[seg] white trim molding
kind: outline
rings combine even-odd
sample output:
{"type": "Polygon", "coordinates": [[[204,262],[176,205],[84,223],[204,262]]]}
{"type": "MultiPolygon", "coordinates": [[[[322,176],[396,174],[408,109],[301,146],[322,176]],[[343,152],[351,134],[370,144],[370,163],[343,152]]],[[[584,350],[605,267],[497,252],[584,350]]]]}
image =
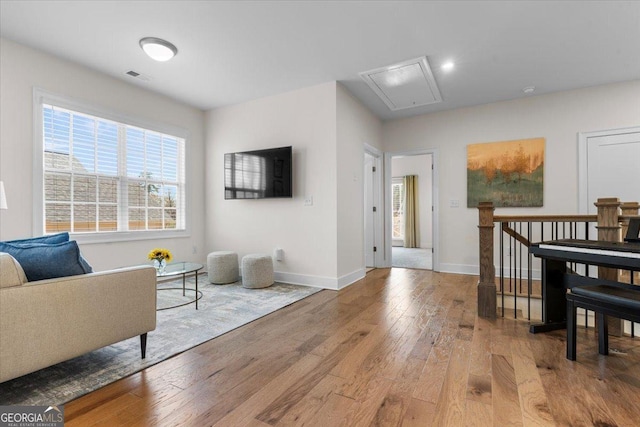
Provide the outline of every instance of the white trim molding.
{"type": "MultiPolygon", "coordinates": [[[[374,175],[374,198],[373,202],[375,207],[380,207],[384,200],[385,194],[383,182],[384,182],[384,175],[383,152],[364,142],[364,153],[371,155],[374,159],[374,164],[378,173],[374,175]]],[[[386,213],[385,209],[378,208],[375,215],[374,235],[376,236],[376,244],[381,250],[374,252],[374,267],[378,268],[382,268],[386,267],[385,258],[386,238],[384,217],[386,213]]]]}
{"type": "Polygon", "coordinates": [[[283,283],[300,285],[332,290],[340,290],[364,278],[366,274],[366,270],[362,268],[337,278],[301,274],[297,273],[281,272],[274,272],[275,281],[283,283]]]}

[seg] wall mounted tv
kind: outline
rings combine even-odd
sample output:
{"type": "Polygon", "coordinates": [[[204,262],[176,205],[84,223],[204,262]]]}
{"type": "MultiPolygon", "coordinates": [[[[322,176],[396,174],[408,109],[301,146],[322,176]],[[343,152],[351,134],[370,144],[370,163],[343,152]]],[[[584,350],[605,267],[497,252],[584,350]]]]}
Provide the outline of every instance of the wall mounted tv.
{"type": "Polygon", "coordinates": [[[268,149],[233,153],[226,153],[224,158],[225,188],[225,199],[250,199],[273,198],[292,198],[292,146],[268,149]]]}

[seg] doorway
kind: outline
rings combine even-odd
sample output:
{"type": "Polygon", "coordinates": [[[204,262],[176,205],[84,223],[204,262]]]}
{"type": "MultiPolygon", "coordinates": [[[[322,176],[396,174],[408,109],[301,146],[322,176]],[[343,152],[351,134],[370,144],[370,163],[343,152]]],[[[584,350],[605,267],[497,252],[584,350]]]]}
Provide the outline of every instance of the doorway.
{"type": "Polygon", "coordinates": [[[437,270],[437,172],[436,163],[437,151],[433,149],[421,151],[404,153],[389,153],[385,158],[385,165],[388,165],[385,183],[389,196],[386,203],[386,208],[388,221],[385,225],[385,230],[388,236],[389,265],[393,267],[437,270]]]}

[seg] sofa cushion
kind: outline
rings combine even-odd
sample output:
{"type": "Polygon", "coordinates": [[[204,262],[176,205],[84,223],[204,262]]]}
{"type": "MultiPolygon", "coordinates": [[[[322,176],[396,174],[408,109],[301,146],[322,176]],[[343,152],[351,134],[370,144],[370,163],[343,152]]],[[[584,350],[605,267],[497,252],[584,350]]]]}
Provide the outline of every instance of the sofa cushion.
{"type": "MultiPolygon", "coordinates": [[[[12,247],[18,245],[22,247],[28,247],[33,245],[52,244],[56,244],[70,241],[69,232],[63,232],[55,234],[30,238],[13,240],[0,242],[0,252],[11,252],[6,249],[6,244],[12,245],[12,247]]],[[[80,253],[79,262],[83,269],[84,273],[90,273],[94,271],[91,266],[80,253]]]]}
{"type": "Polygon", "coordinates": [[[10,254],[6,253],[0,252],[0,288],[4,288],[23,285],[27,280],[24,271],[18,262],[10,254]]]}
{"type": "Polygon", "coordinates": [[[4,243],[2,251],[6,252],[13,256],[20,264],[29,282],[51,278],[63,277],[84,274],[86,273],[80,261],[80,252],[76,241],[72,241],[53,244],[35,243],[27,245],[4,243]]]}
{"type": "Polygon", "coordinates": [[[66,242],[70,240],[68,231],[56,234],[48,235],[37,237],[0,242],[0,247],[3,243],[18,244],[24,244],[39,243],[52,244],[66,242]]]}

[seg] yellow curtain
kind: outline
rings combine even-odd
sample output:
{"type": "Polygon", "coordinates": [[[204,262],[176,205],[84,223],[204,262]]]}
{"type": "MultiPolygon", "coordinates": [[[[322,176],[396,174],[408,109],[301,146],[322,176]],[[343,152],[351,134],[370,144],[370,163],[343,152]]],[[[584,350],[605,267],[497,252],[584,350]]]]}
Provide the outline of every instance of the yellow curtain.
{"type": "Polygon", "coordinates": [[[415,175],[409,175],[403,177],[405,199],[404,202],[404,247],[409,248],[415,248],[419,246],[418,215],[418,177],[415,175]]]}

